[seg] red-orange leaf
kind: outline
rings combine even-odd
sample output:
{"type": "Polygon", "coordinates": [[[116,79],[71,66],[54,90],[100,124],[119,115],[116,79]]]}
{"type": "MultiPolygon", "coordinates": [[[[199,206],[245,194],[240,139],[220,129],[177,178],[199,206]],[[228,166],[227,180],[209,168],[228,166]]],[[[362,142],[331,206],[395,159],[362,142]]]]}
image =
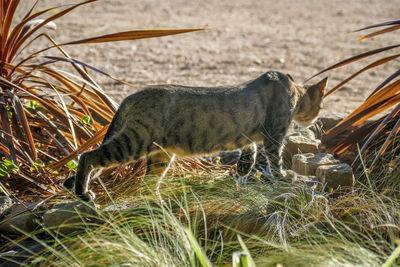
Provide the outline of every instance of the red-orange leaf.
{"type": "Polygon", "coordinates": [[[373,89],[375,90],[367,97],[369,98],[375,94],[377,92],[383,87],[391,81],[400,75],[400,69],[398,70],[394,73],[392,74],[387,78],[380,84],[379,84],[377,88],[373,89]]]}
{"type": "Polygon", "coordinates": [[[3,52],[5,47],[6,42],[8,38],[8,35],[9,31],[15,11],[20,1],[18,0],[14,0],[10,2],[9,5],[5,11],[5,16],[1,30],[1,39],[2,37],[1,44],[1,52],[3,52]]]}
{"type": "MultiPolygon", "coordinates": [[[[16,40],[15,44],[12,49],[12,53],[10,53],[10,56],[14,56],[14,55],[16,51],[29,37],[43,26],[50,22],[59,18],[70,12],[74,9],[82,5],[84,5],[92,2],[99,1],[97,0],[88,0],[74,5],[46,19],[42,22],[40,23],[28,32],[20,37],[22,37],[16,40]]],[[[10,62],[11,58],[12,57],[8,57],[6,61],[10,62]]],[[[32,17],[37,14],[35,14],[31,16],[28,20],[32,17]]],[[[43,12],[38,12],[41,13],[43,12]]]]}
{"type": "Polygon", "coordinates": [[[70,154],[58,161],[50,165],[48,168],[52,170],[56,170],[63,166],[71,160],[77,157],[79,153],[83,152],[89,148],[95,145],[102,140],[109,126],[110,125],[107,125],[90,138],[77,149],[70,154]]]}
{"type": "Polygon", "coordinates": [[[179,34],[183,33],[206,30],[202,28],[196,28],[194,29],[176,29],[154,30],[141,30],[121,32],[110,34],[89,38],[73,41],[61,44],[60,46],[67,45],[79,44],[98,43],[113,42],[118,41],[131,40],[147,38],[159,37],[163,36],[179,34]]]}
{"type": "Polygon", "coordinates": [[[354,161],[355,163],[359,158],[360,156],[370,143],[373,139],[387,124],[391,120],[400,112],[400,104],[398,104],[390,113],[383,118],[379,124],[374,130],[368,137],[369,138],[365,141],[358,154],[354,161]]]}
{"type": "Polygon", "coordinates": [[[369,118],[383,111],[400,102],[400,94],[396,94],[385,99],[375,104],[368,107],[353,115],[350,115],[343,120],[338,125],[326,132],[326,135],[332,137],[344,131],[347,127],[351,126],[355,126],[365,121],[369,118]]]}
{"type": "Polygon", "coordinates": [[[328,71],[338,68],[357,61],[365,58],[378,53],[400,47],[400,44],[396,44],[398,45],[393,45],[368,51],[358,55],[348,58],[326,68],[314,75],[304,81],[304,83],[317,76],[328,71]]]}
{"type": "Polygon", "coordinates": [[[363,41],[364,40],[372,37],[375,36],[389,32],[394,31],[400,29],[400,25],[394,25],[396,26],[392,26],[385,29],[368,34],[359,38],[359,41],[363,41]]]}
{"type": "Polygon", "coordinates": [[[384,88],[374,95],[366,100],[357,108],[352,112],[344,119],[336,125],[338,126],[345,122],[347,120],[352,117],[356,114],[375,104],[385,100],[385,99],[389,99],[389,97],[394,95],[398,93],[400,90],[400,80],[398,80],[384,88]]]}
{"type": "Polygon", "coordinates": [[[362,31],[368,29],[379,27],[394,25],[398,25],[400,24],[400,20],[393,20],[395,21],[390,21],[376,24],[370,25],[354,31],[355,32],[362,31]]]}
{"type": "Polygon", "coordinates": [[[384,143],[381,147],[370,166],[370,170],[374,166],[378,158],[384,154],[382,153],[384,153],[391,142],[394,136],[395,135],[399,132],[400,128],[400,118],[399,118],[389,134],[386,139],[384,143]]]}
{"type": "Polygon", "coordinates": [[[22,128],[23,129],[30,149],[32,160],[35,162],[37,158],[37,154],[33,138],[24,109],[18,97],[12,93],[8,90],[7,89],[7,94],[8,94],[10,98],[16,114],[20,124],[21,124],[22,128]]]}
{"type": "Polygon", "coordinates": [[[383,64],[395,59],[399,57],[400,55],[400,54],[396,54],[396,55],[391,56],[381,59],[378,60],[370,64],[347,78],[343,81],[333,88],[328,92],[324,95],[324,98],[341,88],[342,86],[357,76],[365,71],[383,64]]]}

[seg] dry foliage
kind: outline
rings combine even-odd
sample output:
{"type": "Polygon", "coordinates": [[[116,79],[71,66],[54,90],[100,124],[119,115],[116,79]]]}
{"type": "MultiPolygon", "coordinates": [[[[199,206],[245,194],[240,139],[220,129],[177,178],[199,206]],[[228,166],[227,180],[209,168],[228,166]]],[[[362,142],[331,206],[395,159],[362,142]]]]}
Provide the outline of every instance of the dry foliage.
{"type": "MultiPolygon", "coordinates": [[[[361,154],[372,144],[371,142],[376,139],[378,135],[385,135],[385,140],[375,154],[373,159],[369,160],[368,169],[371,170],[378,160],[385,152],[393,141],[400,130],[400,81],[399,77],[400,73],[400,69],[388,77],[376,87],[363,103],[334,127],[324,134],[326,139],[333,139],[346,131],[351,126],[361,126],[351,134],[347,136],[332,149],[333,153],[341,154],[350,148],[360,144],[361,146],[360,150],[361,154]],[[372,124],[361,125],[368,119],[374,116],[382,113],[384,114],[378,121],[372,124]]],[[[317,73],[314,77],[320,74],[346,65],[380,53],[400,47],[400,43],[365,52],[339,62],[317,73]]],[[[388,63],[398,58],[400,54],[394,54],[387,57],[381,58],[366,66],[350,76],[330,90],[325,96],[326,97],[344,86],[348,82],[362,73],[366,71],[388,63]]],[[[394,31],[400,29],[400,20],[371,25],[355,31],[355,32],[384,27],[384,29],[370,33],[360,38],[360,41],[382,34],[394,31]]],[[[360,160],[358,156],[354,161],[360,160]]]]}
{"type": "Polygon", "coordinates": [[[47,28],[55,28],[54,21],[79,7],[98,0],[88,0],[77,4],[35,11],[36,2],[20,20],[16,21],[15,10],[25,7],[20,0],[1,0],[0,5],[0,61],[0,118],[1,122],[0,141],[0,150],[2,161],[0,169],[1,180],[0,185],[1,191],[8,194],[7,188],[13,189],[13,194],[18,189],[32,192],[45,190],[52,194],[58,188],[50,187],[58,177],[63,177],[75,167],[72,159],[85,150],[89,149],[101,141],[116,110],[117,106],[104,92],[102,88],[89,75],[89,69],[115,79],[110,75],[69,56],[65,49],[66,45],[77,45],[149,38],[195,31],[202,29],[148,30],[121,32],[77,40],[59,44],[46,33],[47,28]],[[21,52],[39,39],[46,39],[49,46],[26,56],[21,56],[21,52]],[[59,55],[45,55],[48,50],[56,50],[59,55]],[[58,68],[64,65],[71,67],[72,71],[65,71],[58,68]]]}

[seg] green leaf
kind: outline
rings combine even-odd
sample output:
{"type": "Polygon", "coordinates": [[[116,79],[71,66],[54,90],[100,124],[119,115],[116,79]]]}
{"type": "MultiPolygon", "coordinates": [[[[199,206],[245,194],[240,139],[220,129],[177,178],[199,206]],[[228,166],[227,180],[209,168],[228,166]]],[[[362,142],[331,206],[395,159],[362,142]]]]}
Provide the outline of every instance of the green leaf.
{"type": "Polygon", "coordinates": [[[31,164],[30,169],[31,171],[38,170],[37,166],[38,167],[44,167],[44,165],[42,161],[43,160],[38,159],[34,162],[36,163],[31,164]]]}
{"type": "Polygon", "coordinates": [[[13,114],[9,105],[6,105],[5,108],[7,112],[9,119],[11,119],[13,115],[13,114]]]}
{"type": "Polygon", "coordinates": [[[221,157],[218,156],[213,158],[213,163],[216,165],[222,165],[221,161],[221,157]]]}
{"type": "Polygon", "coordinates": [[[254,267],[256,266],[254,261],[247,247],[242,239],[240,235],[237,236],[237,237],[243,251],[240,252],[236,254],[233,254],[233,266],[242,267],[254,267]]]}
{"type": "Polygon", "coordinates": [[[73,161],[72,160],[68,162],[67,165],[68,166],[70,171],[78,169],[77,168],[77,164],[73,161]]]}
{"type": "Polygon", "coordinates": [[[11,174],[13,171],[18,169],[18,167],[12,162],[6,159],[0,164],[0,176],[2,177],[11,174]]]}
{"type": "Polygon", "coordinates": [[[395,261],[397,265],[397,263],[396,259],[400,256],[400,241],[398,240],[397,240],[394,242],[398,245],[397,246],[393,251],[389,257],[383,265],[384,267],[388,267],[392,266],[395,261]]]}
{"type": "Polygon", "coordinates": [[[35,145],[36,148],[40,148],[44,146],[42,143],[38,142],[36,142],[35,145]]]}
{"type": "Polygon", "coordinates": [[[39,108],[40,106],[40,105],[37,101],[31,100],[27,103],[27,107],[35,110],[39,108]]]}
{"type": "Polygon", "coordinates": [[[209,267],[212,266],[212,265],[206,254],[203,249],[198,242],[192,233],[189,229],[185,229],[185,231],[189,240],[190,243],[197,257],[200,262],[201,266],[205,267],[209,267]]]}
{"type": "Polygon", "coordinates": [[[241,251],[236,251],[232,253],[232,267],[248,267],[247,261],[247,256],[245,252],[241,251]]]}
{"type": "Polygon", "coordinates": [[[88,116],[84,116],[81,120],[81,122],[85,125],[93,124],[93,120],[88,116]]]}

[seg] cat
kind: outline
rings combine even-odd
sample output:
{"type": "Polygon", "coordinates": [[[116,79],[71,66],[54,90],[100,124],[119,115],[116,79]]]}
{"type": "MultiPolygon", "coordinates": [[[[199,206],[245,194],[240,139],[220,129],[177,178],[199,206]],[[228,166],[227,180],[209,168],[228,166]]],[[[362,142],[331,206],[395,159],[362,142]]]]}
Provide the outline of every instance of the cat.
{"type": "Polygon", "coordinates": [[[269,158],[270,168],[273,176],[279,176],[281,172],[281,158],[280,151],[282,142],[292,118],[304,127],[316,120],[322,106],[324,92],[327,82],[327,77],[314,85],[297,85],[290,76],[276,71],[269,71],[255,79],[236,86],[208,87],[192,87],[176,85],[161,85],[151,86],[129,96],[122,103],[111,123],[101,145],[97,148],[82,154],[79,161],[76,175],[68,179],[64,184],[68,188],[75,186],[75,195],[84,200],[88,200],[89,173],[96,168],[114,166],[148,156],[148,164],[153,172],[160,172],[169,160],[165,151],[179,155],[200,155],[244,147],[237,171],[241,175],[246,175],[255,163],[247,163],[250,155],[254,155],[255,143],[263,142],[265,151],[269,158]]]}

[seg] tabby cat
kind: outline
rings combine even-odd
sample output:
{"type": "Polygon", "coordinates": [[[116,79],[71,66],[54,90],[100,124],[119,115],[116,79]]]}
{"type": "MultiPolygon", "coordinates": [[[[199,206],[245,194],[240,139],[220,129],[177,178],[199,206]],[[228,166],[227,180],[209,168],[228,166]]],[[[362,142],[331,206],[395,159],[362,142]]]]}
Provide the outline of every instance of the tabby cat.
{"type": "MultiPolygon", "coordinates": [[[[112,121],[101,145],[96,149],[83,153],[80,158],[76,175],[65,182],[65,186],[71,188],[75,183],[75,192],[80,199],[88,200],[87,193],[89,181],[89,174],[94,168],[109,167],[136,160],[147,155],[153,171],[160,171],[169,160],[165,152],[161,151],[160,146],[170,153],[181,155],[211,154],[218,151],[235,149],[245,147],[242,157],[249,157],[247,151],[254,151],[255,143],[262,142],[269,158],[272,175],[279,176],[281,167],[280,147],[292,118],[305,127],[317,117],[321,109],[327,78],[314,85],[304,85],[296,84],[289,75],[273,71],[269,71],[256,79],[239,85],[207,88],[175,85],[159,85],[150,87],[129,96],[123,101],[112,121]]],[[[244,159],[239,161],[238,171],[239,175],[246,175],[252,167],[242,163],[244,159]]]]}

